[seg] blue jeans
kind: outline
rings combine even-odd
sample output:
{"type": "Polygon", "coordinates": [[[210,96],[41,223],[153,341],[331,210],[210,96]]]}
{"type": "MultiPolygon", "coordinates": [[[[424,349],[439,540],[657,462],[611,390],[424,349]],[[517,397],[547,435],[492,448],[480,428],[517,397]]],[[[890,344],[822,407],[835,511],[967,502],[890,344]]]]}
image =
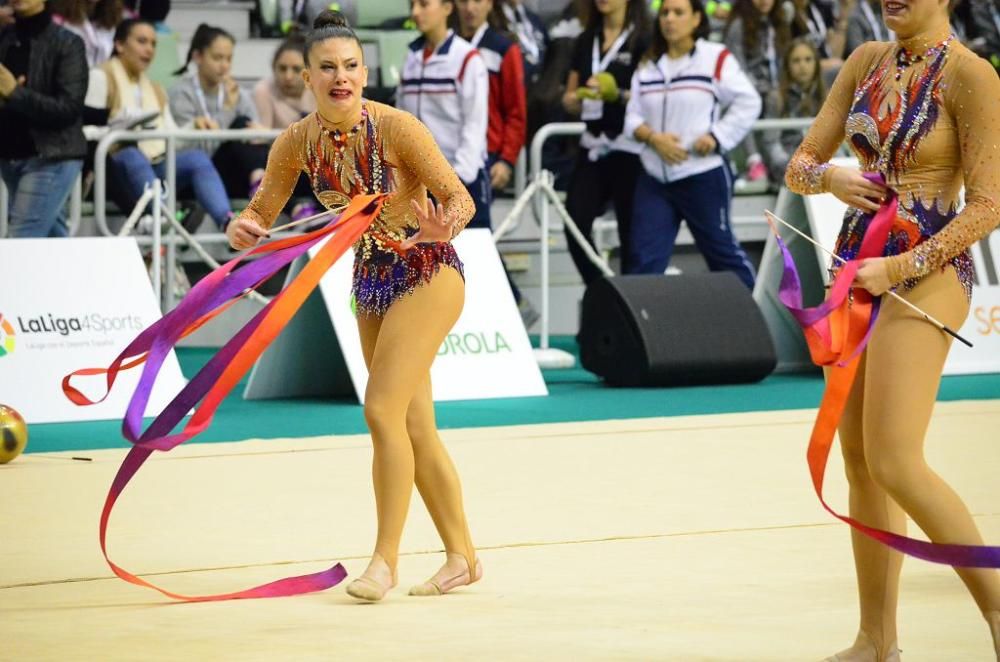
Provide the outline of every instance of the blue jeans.
{"type": "Polygon", "coordinates": [[[665,184],[655,180],[642,169],[636,181],[630,243],[630,273],[645,274],[663,274],[669,264],[681,222],[685,220],[698,248],[704,257],[711,271],[733,270],[752,291],[754,285],[755,271],[747,255],[734,236],[731,228],[732,174],[727,164],[710,171],[665,184]]]}
{"type": "MultiPolygon", "coordinates": [[[[195,198],[212,218],[219,227],[223,226],[231,214],[230,203],[221,179],[209,156],[200,150],[194,149],[176,152],[176,181],[178,189],[189,188],[193,190],[195,198]]],[[[113,154],[112,158],[121,170],[124,177],[124,184],[135,201],[140,198],[147,183],[152,183],[156,178],[165,179],[166,161],[152,164],[148,159],[137,147],[127,147],[113,154]]]]}
{"type": "Polygon", "coordinates": [[[9,237],[26,238],[66,237],[68,233],[64,207],[74,183],[82,168],[82,160],[51,160],[38,157],[20,160],[0,160],[0,173],[9,193],[9,237]]]}

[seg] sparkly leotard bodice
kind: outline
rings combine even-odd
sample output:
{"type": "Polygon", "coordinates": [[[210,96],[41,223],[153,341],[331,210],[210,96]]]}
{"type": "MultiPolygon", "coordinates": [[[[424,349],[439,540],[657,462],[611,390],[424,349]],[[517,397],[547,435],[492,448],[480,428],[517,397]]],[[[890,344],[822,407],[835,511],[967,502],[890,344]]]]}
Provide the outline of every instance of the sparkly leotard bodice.
{"type": "Polygon", "coordinates": [[[244,215],[269,228],[288,200],[301,173],[305,173],[318,200],[331,211],[345,207],[355,195],[390,193],[378,218],[355,245],[354,293],[359,313],[383,315],[393,301],[429,279],[443,264],[462,272],[461,263],[450,242],[419,245],[403,253],[397,244],[419,229],[410,201],[425,204],[429,190],[443,206],[447,217],[456,221],[459,230],[472,218],[475,210],[471,196],[439,149],[426,127],[410,114],[379,103],[363,101],[361,122],[343,131],[329,125],[315,112],[289,127],[271,147],[265,178],[244,215]]]}
{"type": "MultiPolygon", "coordinates": [[[[997,227],[1000,190],[1000,82],[991,66],[954,39],[946,39],[927,52],[919,63],[911,63],[896,43],[870,42],[855,51],[844,66],[811,129],[789,164],[785,181],[794,192],[810,194],[828,191],[828,162],[846,136],[864,171],[880,173],[899,197],[899,210],[883,255],[889,257],[888,270],[893,284],[907,287],[929,272],[953,264],[968,294],[975,278],[969,247],[997,227]],[[966,187],[964,209],[957,213],[962,185],[966,187]]],[[[844,259],[855,258],[872,215],[849,207],[839,235],[835,252],[844,259]]]]}

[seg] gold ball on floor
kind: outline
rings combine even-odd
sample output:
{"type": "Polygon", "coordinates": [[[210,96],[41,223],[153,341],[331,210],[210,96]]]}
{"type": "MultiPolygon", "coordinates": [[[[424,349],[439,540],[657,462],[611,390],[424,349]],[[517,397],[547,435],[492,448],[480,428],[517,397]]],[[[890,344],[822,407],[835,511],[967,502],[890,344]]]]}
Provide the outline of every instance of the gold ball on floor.
{"type": "Polygon", "coordinates": [[[28,435],[26,423],[19,413],[11,407],[0,404],[0,464],[5,464],[13,460],[23,452],[26,446],[28,435]]]}

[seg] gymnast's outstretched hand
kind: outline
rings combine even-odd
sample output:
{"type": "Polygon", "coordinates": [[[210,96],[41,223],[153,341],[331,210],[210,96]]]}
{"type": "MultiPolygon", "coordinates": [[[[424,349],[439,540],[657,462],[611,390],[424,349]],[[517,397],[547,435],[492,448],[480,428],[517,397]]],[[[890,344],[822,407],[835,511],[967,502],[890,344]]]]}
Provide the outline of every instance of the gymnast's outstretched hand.
{"type": "Polygon", "coordinates": [[[408,250],[419,243],[430,243],[451,241],[455,228],[455,222],[446,216],[443,205],[439,203],[435,205],[428,197],[424,206],[415,200],[411,200],[411,205],[419,223],[419,230],[412,236],[401,242],[401,249],[408,250]]]}

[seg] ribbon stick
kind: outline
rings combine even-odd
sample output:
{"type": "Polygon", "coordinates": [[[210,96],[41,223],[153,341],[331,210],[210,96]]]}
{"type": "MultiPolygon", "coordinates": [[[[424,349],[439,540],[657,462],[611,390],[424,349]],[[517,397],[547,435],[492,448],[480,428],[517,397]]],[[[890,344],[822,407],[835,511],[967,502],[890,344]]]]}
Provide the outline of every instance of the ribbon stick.
{"type": "MultiPolygon", "coordinates": [[[[971,348],[974,344],[934,317],[898,294],[892,290],[888,290],[885,294],[893,298],[900,303],[908,307],[944,332],[971,348]]],[[[768,210],[765,210],[765,216],[769,223],[773,227],[772,221],[776,221],[821,250],[840,264],[844,265],[848,262],[834,253],[808,235],[789,223],[785,221],[768,210]]]]}
{"type": "Polygon", "coordinates": [[[385,196],[358,196],[331,224],[307,234],[282,239],[257,247],[221,266],[196,284],[175,309],[139,334],[106,369],[88,368],[67,375],[63,381],[64,394],[73,402],[82,406],[103,402],[120,372],[143,364],[143,371],[123,418],[123,435],[132,445],[110,488],[100,518],[99,539],[102,552],[113,573],[127,582],[154,589],[170,598],[190,602],[286,596],[324,590],[336,585],[347,576],[344,567],[338,563],[323,571],[307,575],[289,577],[238,592],[201,596],[182,595],[160,588],[115,564],[109,557],[106,543],[107,527],[113,507],[130,480],[154,450],[167,451],[193,438],[210,425],[216,409],[296,312],[329,269],[368,228],[381,209],[385,196]],[[286,265],[326,239],[326,243],[300,274],[250,321],[185,386],[143,432],[142,420],[158,372],[178,340],[213,318],[286,265]],[[98,400],[91,400],[70,383],[76,376],[106,375],[106,394],[98,400]],[[179,432],[173,432],[193,407],[195,413],[179,432]],[[261,257],[236,269],[249,256],[261,257]]]}
{"type": "MultiPolygon", "coordinates": [[[[934,543],[915,539],[873,527],[837,512],[828,504],[823,495],[825,472],[834,437],[854,382],[862,354],[869,340],[877,318],[880,300],[861,288],[851,289],[858,268],[865,259],[881,257],[899,204],[894,192],[871,220],[856,259],[844,261],[824,302],[813,308],[803,308],[801,285],[795,264],[775,225],[768,219],[783,257],[783,273],[779,291],[779,298],[803,330],[814,364],[829,367],[826,386],[807,449],[807,462],[814,489],[824,510],[868,536],[898,551],[927,561],[961,567],[979,567],[1000,568],[1000,547],[934,543]]],[[[874,181],[879,175],[865,174],[874,181]]]]}

